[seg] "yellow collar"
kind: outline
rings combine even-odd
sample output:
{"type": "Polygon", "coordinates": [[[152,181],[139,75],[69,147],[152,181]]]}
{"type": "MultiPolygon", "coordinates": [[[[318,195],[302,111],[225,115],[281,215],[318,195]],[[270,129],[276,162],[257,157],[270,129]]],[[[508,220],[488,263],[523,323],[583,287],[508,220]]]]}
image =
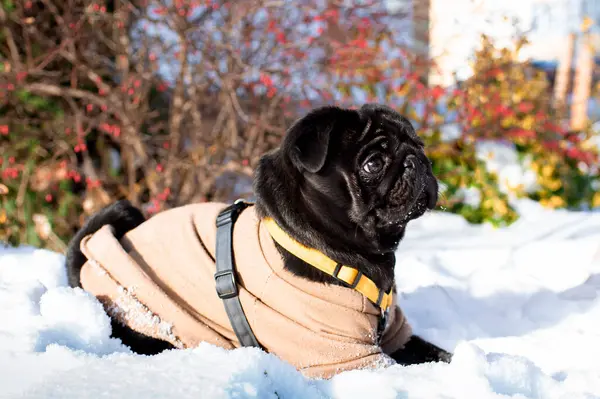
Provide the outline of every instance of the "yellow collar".
{"type": "Polygon", "coordinates": [[[271,218],[265,218],[263,222],[273,239],[281,246],[298,258],[327,274],[345,283],[366,297],[384,312],[390,307],[392,300],[391,290],[387,293],[377,287],[375,283],[355,268],[341,264],[333,260],[318,250],[307,247],[295,240],[282,230],[278,224],[271,218]]]}

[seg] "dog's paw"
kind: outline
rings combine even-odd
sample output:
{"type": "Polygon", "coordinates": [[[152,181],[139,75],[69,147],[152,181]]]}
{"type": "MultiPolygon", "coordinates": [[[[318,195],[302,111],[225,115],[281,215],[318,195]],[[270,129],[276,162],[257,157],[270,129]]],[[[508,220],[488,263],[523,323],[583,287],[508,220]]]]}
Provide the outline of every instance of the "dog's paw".
{"type": "Polygon", "coordinates": [[[415,335],[413,335],[403,348],[393,353],[391,356],[396,362],[402,365],[408,365],[435,362],[441,362],[450,363],[452,359],[452,354],[441,348],[415,335]]]}

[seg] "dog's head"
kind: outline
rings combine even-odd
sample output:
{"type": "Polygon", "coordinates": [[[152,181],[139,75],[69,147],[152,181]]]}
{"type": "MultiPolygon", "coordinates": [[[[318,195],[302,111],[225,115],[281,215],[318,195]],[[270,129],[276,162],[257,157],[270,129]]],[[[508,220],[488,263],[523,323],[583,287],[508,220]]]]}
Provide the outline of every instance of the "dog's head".
{"type": "Polygon", "coordinates": [[[259,167],[258,178],[268,172],[265,168],[278,168],[268,161],[274,156],[278,157],[289,173],[280,175],[279,179],[287,198],[291,202],[290,213],[295,211],[329,234],[346,234],[346,240],[363,247],[368,243],[372,251],[381,253],[395,250],[407,223],[435,206],[437,199],[438,186],[425,153],[423,143],[408,120],[388,107],[369,104],[357,110],[342,109],[335,107],[325,107],[314,110],[293,124],[286,136],[280,149],[268,155],[259,167]]]}

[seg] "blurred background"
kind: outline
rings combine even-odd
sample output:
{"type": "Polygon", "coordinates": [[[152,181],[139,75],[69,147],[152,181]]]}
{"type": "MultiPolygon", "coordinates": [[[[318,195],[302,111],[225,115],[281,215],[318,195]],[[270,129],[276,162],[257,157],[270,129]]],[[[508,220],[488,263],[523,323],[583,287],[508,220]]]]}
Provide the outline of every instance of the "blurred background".
{"type": "Polygon", "coordinates": [[[112,0],[0,0],[0,242],[45,246],[60,252],[86,216],[118,198],[127,198],[149,215],[168,208],[192,202],[251,198],[252,169],[261,154],[277,146],[289,123],[313,107],[328,104],[357,107],[368,101],[389,104],[411,120],[424,140],[441,186],[440,210],[461,214],[470,222],[506,226],[519,218],[512,201],[525,197],[552,208],[590,209],[600,206],[600,90],[600,3],[596,0],[451,0],[326,1],[112,0]]]}

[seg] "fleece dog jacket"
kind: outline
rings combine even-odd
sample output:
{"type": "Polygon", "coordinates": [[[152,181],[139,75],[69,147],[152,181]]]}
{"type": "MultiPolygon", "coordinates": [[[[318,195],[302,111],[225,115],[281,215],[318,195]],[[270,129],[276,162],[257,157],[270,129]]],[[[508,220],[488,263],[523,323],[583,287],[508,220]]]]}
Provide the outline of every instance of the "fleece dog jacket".
{"type": "MultiPolygon", "coordinates": [[[[217,296],[214,279],[215,267],[216,216],[227,205],[218,203],[204,203],[184,206],[160,213],[129,232],[120,240],[116,239],[109,225],[82,240],[81,249],[88,260],[81,270],[81,281],[83,288],[97,297],[111,316],[134,330],[149,336],[167,341],[179,348],[191,348],[204,341],[230,350],[240,346],[231,326],[221,299],[217,296]]],[[[399,307],[392,305],[381,341],[376,338],[380,309],[352,288],[313,282],[285,270],[282,259],[270,235],[256,215],[254,207],[249,207],[240,214],[233,231],[233,248],[238,276],[239,296],[245,313],[254,334],[264,349],[290,363],[308,377],[329,378],[339,372],[352,369],[379,367],[394,363],[388,355],[403,347],[411,336],[411,329],[399,307]]]]}

